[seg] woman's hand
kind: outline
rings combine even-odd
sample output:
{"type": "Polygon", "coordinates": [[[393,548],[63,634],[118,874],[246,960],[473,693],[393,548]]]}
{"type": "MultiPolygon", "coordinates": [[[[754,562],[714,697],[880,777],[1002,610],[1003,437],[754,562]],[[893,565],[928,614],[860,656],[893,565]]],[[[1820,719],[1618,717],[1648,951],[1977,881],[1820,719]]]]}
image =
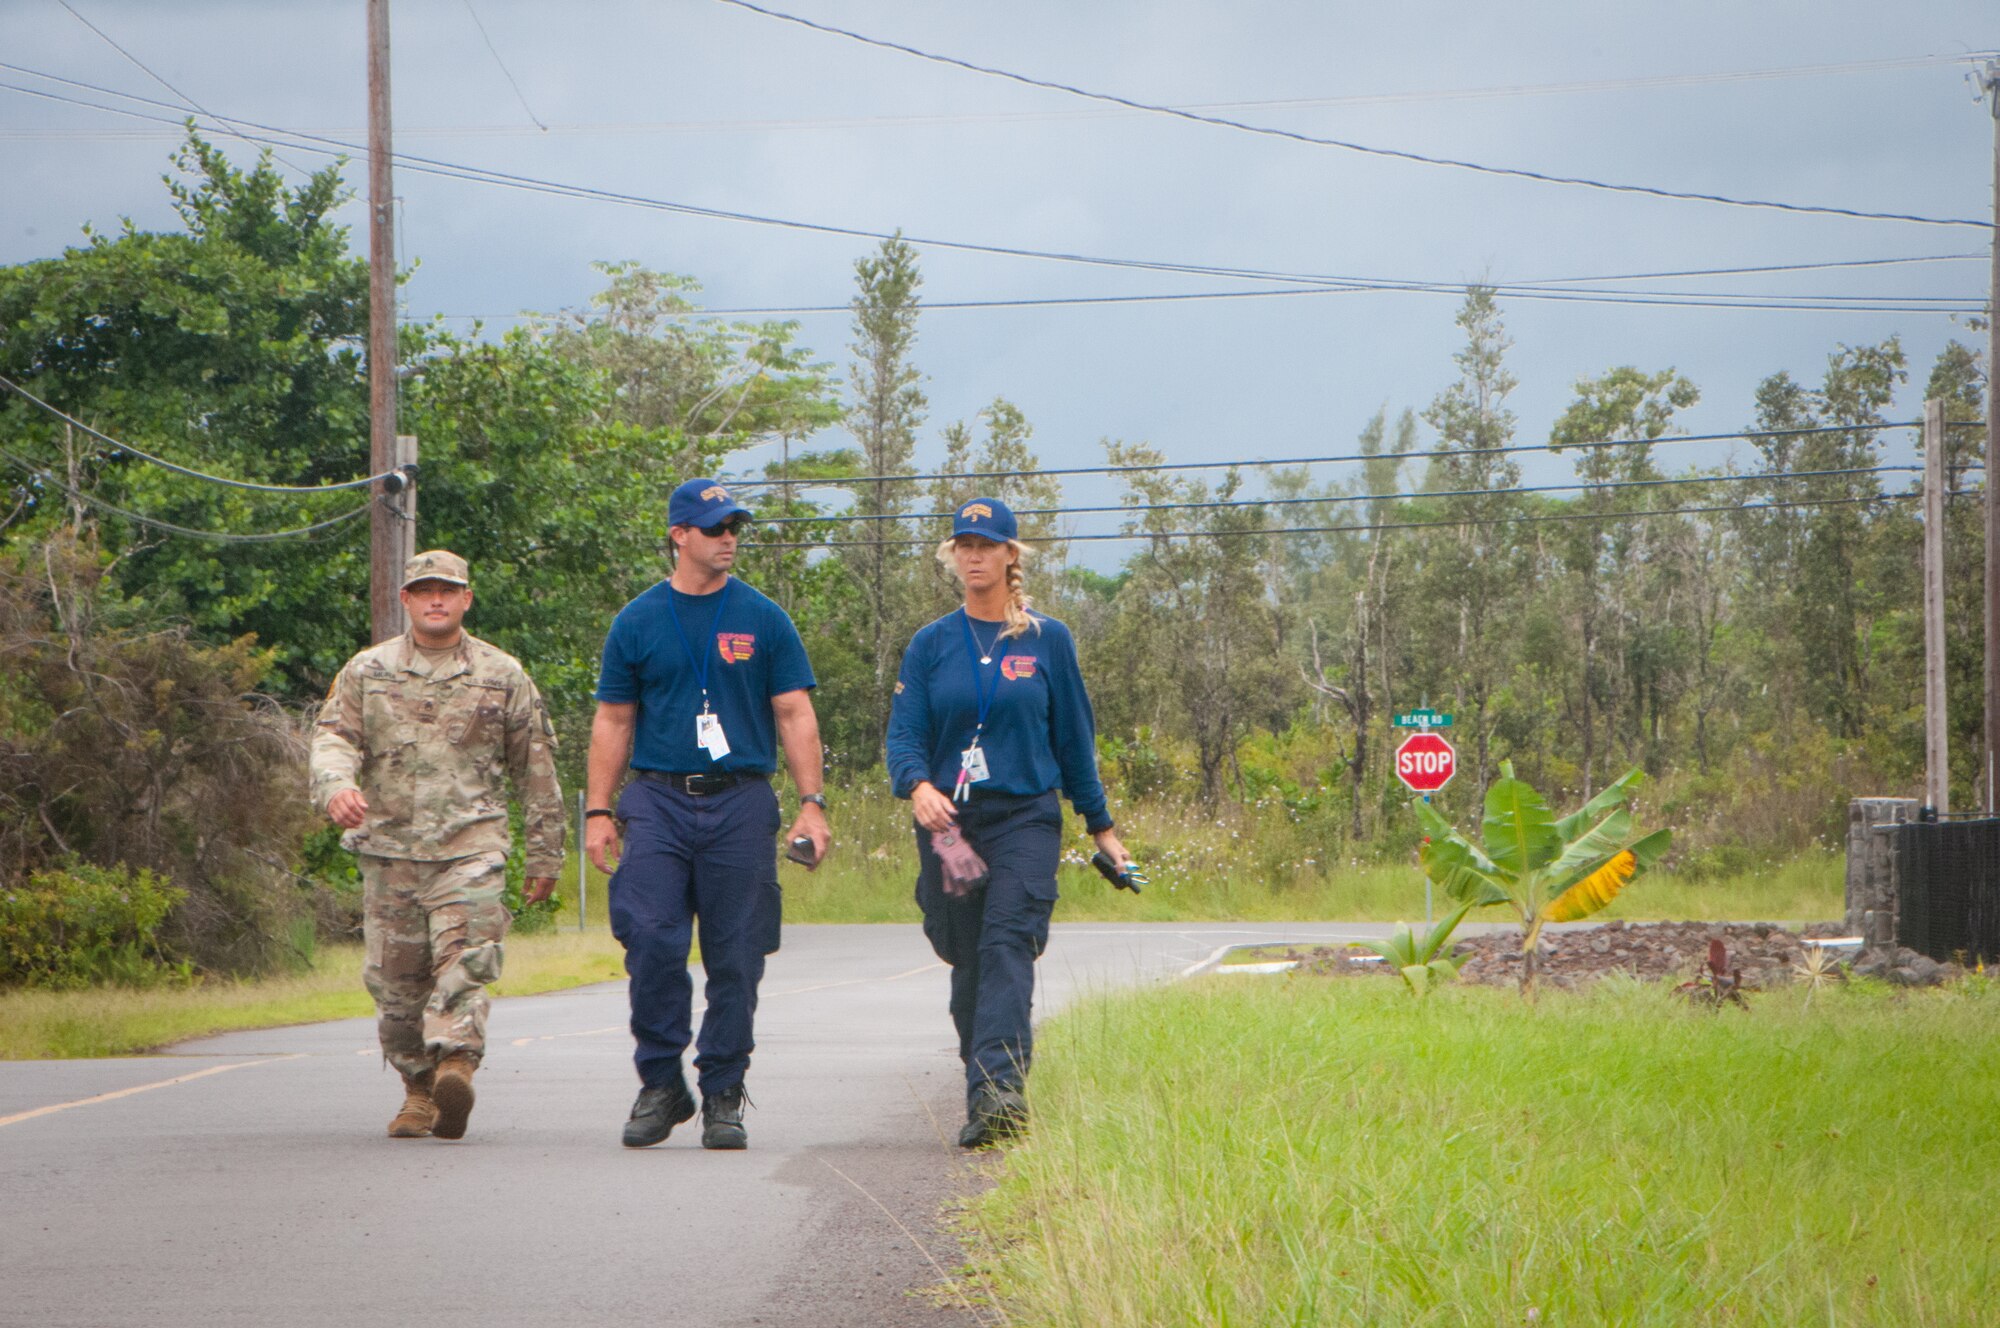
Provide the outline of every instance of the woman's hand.
{"type": "Polygon", "coordinates": [[[955,824],[956,810],[952,801],[928,781],[920,781],[914,786],[911,797],[915,819],[924,828],[933,832],[942,832],[955,824]]]}
{"type": "Polygon", "coordinates": [[[1116,869],[1122,872],[1132,860],[1131,855],[1112,828],[1103,831],[1095,833],[1093,837],[1098,849],[1110,857],[1116,869]]]}

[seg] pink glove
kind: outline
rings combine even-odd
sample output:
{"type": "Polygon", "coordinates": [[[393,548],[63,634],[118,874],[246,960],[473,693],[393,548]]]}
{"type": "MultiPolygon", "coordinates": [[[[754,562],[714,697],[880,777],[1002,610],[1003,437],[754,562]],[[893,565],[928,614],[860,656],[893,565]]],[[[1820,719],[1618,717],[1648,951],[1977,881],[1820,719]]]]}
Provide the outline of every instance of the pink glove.
{"type": "Polygon", "coordinates": [[[942,866],[942,885],[946,894],[955,897],[967,896],[987,875],[987,866],[972,847],[964,840],[956,826],[941,832],[931,832],[931,845],[942,866]]]}

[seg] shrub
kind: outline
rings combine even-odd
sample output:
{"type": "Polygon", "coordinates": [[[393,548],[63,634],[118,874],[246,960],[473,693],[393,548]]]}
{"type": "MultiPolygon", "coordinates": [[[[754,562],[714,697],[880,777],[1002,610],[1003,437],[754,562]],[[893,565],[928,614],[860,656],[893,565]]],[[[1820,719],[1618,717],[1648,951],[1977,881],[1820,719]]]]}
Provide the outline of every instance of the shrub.
{"type": "Polygon", "coordinates": [[[24,883],[0,890],[0,986],[76,988],[103,981],[139,986],[191,975],[189,966],[165,963],[157,941],[158,928],[185,894],[148,870],[119,864],[108,868],[74,861],[32,874],[24,883]]]}

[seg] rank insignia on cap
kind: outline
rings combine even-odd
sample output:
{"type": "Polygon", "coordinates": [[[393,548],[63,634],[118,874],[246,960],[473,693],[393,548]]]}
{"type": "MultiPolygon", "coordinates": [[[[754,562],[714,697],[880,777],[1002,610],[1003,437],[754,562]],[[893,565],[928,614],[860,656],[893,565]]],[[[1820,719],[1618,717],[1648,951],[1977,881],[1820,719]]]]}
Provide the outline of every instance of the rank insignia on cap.
{"type": "Polygon", "coordinates": [[[727,499],[731,497],[727,489],[719,485],[715,485],[701,491],[700,499],[705,502],[714,501],[718,499],[727,499]]]}
{"type": "Polygon", "coordinates": [[[960,517],[969,520],[976,520],[982,517],[991,518],[993,514],[990,506],[981,502],[973,502],[960,511],[960,517]]]}
{"type": "Polygon", "coordinates": [[[726,662],[732,663],[749,660],[754,656],[755,634],[718,633],[717,638],[719,653],[726,662]]]}
{"type": "Polygon", "coordinates": [[[1005,679],[1016,680],[1032,677],[1035,672],[1036,661],[1033,656],[1009,655],[1001,661],[1001,674],[1005,679]]]}

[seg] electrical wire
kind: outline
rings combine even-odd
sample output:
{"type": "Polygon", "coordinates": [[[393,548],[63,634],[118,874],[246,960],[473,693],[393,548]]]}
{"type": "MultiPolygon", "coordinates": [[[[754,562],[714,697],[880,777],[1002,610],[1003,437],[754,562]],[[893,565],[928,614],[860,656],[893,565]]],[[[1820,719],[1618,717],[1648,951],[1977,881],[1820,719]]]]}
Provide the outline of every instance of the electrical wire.
{"type": "MultiPolygon", "coordinates": [[[[1698,484],[1772,482],[1923,471],[1923,465],[1897,464],[1807,471],[1706,475],[1473,489],[1278,497],[1048,508],[1013,509],[1015,516],[1061,516],[1177,510],[1223,510],[1253,507],[1334,505],[1384,501],[1415,501],[1445,498],[1506,496],[1576,491],[1580,495],[1600,491],[1698,484]]],[[[955,511],[914,513],[835,513],[816,516],[755,518],[758,526],[865,523],[892,521],[950,519],[955,511]]]]}
{"type": "MultiPolygon", "coordinates": [[[[794,488],[836,488],[850,485],[947,480],[995,479],[1045,475],[1098,475],[1149,472],[1226,469],[1247,467],[1300,466],[1376,461],[1482,457],[1523,453],[1792,437],[1921,427],[1921,420],[1700,434],[1673,435],[1647,439],[1612,439],[1554,443],[1522,444],[1476,449],[1438,449],[1392,453],[1353,453],[1310,457],[1116,465],[955,473],[951,472],[809,479],[730,479],[733,488],[761,488],[788,484],[794,488]]],[[[1948,422],[1946,427],[1972,427],[1979,422],[1948,422]]]]}
{"type": "MultiPolygon", "coordinates": [[[[81,13],[67,0],[58,0],[64,9],[125,59],[192,109],[215,120],[227,130],[246,143],[252,142],[248,137],[235,130],[228,120],[209,111],[193,98],[154,70],[81,13]]],[[[303,169],[279,155],[280,162],[300,174],[308,174],[303,169]]]]}
{"type": "Polygon", "coordinates": [[[509,83],[527,116],[541,132],[547,133],[549,127],[534,112],[510,69],[500,55],[471,0],[462,0],[467,12],[480,34],[495,63],[509,83]]]}
{"type": "Polygon", "coordinates": [[[742,0],[716,0],[722,4],[862,44],[1028,86],[1215,127],[1362,154],[1503,177],[1674,200],[1815,215],[1942,226],[1963,226],[1991,230],[1992,222],[1976,219],[1935,217],[1753,199],[1619,183],[1479,163],[1316,136],[1099,92],[1056,81],[1033,77],[875,37],[742,0]]]}
{"type": "MultiPolygon", "coordinates": [[[[1179,108],[1194,110],[1291,110],[1492,99],[1528,96],[1590,93],[1914,69],[1969,62],[1989,53],[1967,53],[1895,57],[1878,60],[1698,74],[1645,76],[1541,84],[1435,89],[1414,92],[1178,103],[1179,108]]],[[[1068,122],[1147,115],[1119,108],[1078,108],[1061,110],[670,121],[608,121],[548,124],[534,131],[518,124],[397,125],[397,137],[505,137],[531,134],[613,136],[684,133],[766,132],[1068,122]]],[[[44,128],[28,130],[0,130],[0,140],[64,139],[102,141],[129,141],[170,137],[162,130],[72,130],[44,128]]],[[[366,133],[361,127],[318,127],[314,131],[337,135],[366,133]]]]}
{"type": "MultiPolygon", "coordinates": [[[[1910,493],[1866,497],[1681,507],[1617,512],[1501,515],[1421,522],[1385,522],[1332,525],[1275,527],[1240,530],[1060,534],[1047,537],[1050,542],[1117,541],[1378,532],[1399,530],[1627,519],[1690,514],[1735,513],[1909,501],[1922,495],[1910,493]]],[[[853,547],[911,547],[935,545],[934,538],[908,538],[783,542],[743,541],[740,548],[790,550],[853,547]]]]}
{"type": "Polygon", "coordinates": [[[28,472],[36,479],[91,507],[136,523],[177,535],[223,543],[263,543],[308,536],[339,526],[368,512],[374,504],[372,500],[326,520],[283,531],[250,533],[203,530],[182,526],[114,505],[60,479],[51,470],[1,447],[0,457],[28,472]]]}
{"type": "MultiPolygon", "coordinates": [[[[488,170],[400,152],[393,154],[399,170],[559,197],[609,203],[682,215],[878,241],[900,239],[914,246],[1118,269],[1361,290],[1372,289],[1462,293],[1466,286],[1456,283],[1429,283],[1278,272],[1251,268],[1100,256],[886,232],[720,209],[488,170]]],[[[366,151],[361,145],[247,121],[236,122],[260,131],[289,137],[264,140],[338,158],[366,151]]],[[[164,123],[183,121],[10,83],[0,83],[0,89],[125,117],[164,123]]],[[[0,68],[148,106],[172,108],[156,100],[0,61],[0,68]]],[[[1618,303],[1644,303],[1620,297],[1618,303]]]]}
{"type": "MultiPolygon", "coordinates": [[[[1983,314],[1986,302],[1972,297],[1886,297],[1817,295],[1764,297],[1661,292],[1636,295],[1586,291],[1545,291],[1513,288],[1496,290],[1496,298],[1523,301],[1797,312],[1983,314]]],[[[1372,283],[1363,285],[1100,296],[1078,296],[917,302],[913,307],[921,313],[984,309],[1107,306],[1341,294],[1399,292],[1462,297],[1466,286],[1372,283]]],[[[691,309],[662,315],[674,319],[851,315],[852,304],[833,305],[758,306],[691,309]]],[[[460,320],[494,321],[539,316],[534,314],[483,315],[439,313],[433,317],[460,320]]]]}
{"type": "Polygon", "coordinates": [[[106,444],[170,471],[206,482],[249,491],[289,494],[316,494],[367,487],[400,474],[397,469],[359,479],[315,486],[276,485],[239,480],[197,471],[154,455],[96,429],[37,396],[7,377],[0,375],[0,384],[46,412],[106,444]]]}

